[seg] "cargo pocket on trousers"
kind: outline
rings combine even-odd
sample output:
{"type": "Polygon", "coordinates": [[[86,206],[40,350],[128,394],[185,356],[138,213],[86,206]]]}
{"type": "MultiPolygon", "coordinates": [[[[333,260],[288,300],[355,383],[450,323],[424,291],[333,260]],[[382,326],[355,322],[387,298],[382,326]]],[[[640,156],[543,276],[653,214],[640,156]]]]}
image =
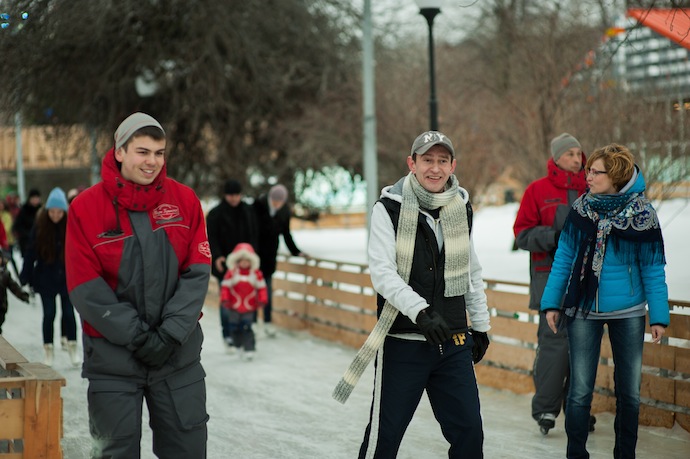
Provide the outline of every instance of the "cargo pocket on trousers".
{"type": "Polygon", "coordinates": [[[207,422],[209,418],[206,409],[206,388],[204,379],[206,375],[200,364],[189,370],[169,376],[165,381],[170,389],[171,399],[181,427],[184,431],[194,430],[203,427],[207,422]]]}
{"type": "Polygon", "coordinates": [[[92,436],[97,439],[117,439],[130,438],[136,434],[139,423],[135,422],[136,416],[141,416],[141,412],[137,410],[137,403],[135,395],[137,391],[137,384],[129,382],[114,380],[89,380],[88,395],[89,428],[92,436]]]}

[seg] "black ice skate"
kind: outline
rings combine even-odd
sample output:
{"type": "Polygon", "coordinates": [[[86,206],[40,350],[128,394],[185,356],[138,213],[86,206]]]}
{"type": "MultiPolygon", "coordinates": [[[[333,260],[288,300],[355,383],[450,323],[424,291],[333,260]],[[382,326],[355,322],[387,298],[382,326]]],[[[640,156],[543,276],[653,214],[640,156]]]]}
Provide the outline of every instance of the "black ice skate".
{"type": "Polygon", "coordinates": [[[547,435],[550,429],[554,428],[555,424],[555,415],[551,413],[544,413],[539,416],[537,422],[540,427],[540,431],[543,435],[547,435]]]}

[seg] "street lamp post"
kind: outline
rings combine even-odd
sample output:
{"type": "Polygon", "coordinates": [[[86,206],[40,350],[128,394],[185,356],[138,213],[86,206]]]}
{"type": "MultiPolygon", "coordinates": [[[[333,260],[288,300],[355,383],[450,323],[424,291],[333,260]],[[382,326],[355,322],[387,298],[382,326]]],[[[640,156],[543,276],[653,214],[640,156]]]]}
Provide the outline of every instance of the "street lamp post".
{"type": "Polygon", "coordinates": [[[428,25],[429,35],[428,51],[429,57],[429,71],[430,93],[429,103],[430,113],[430,130],[438,131],[438,119],[435,80],[434,46],[433,33],[433,22],[436,15],[440,13],[441,0],[415,0],[417,5],[420,9],[420,13],[426,20],[428,25]]]}

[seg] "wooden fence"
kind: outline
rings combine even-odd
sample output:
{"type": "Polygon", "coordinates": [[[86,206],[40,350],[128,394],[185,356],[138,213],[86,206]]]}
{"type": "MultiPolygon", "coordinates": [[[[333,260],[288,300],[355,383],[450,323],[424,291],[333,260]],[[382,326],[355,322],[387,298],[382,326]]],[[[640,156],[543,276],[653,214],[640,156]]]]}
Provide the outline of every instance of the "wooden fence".
{"type": "MultiPolygon", "coordinates": [[[[367,266],[363,265],[318,259],[291,258],[279,257],[278,269],[273,278],[273,320],[275,324],[289,329],[306,330],[315,336],[357,348],[363,343],[376,322],[376,301],[367,266]]],[[[485,357],[475,370],[480,384],[524,394],[533,392],[532,368],[537,342],[538,314],[528,308],[528,284],[485,279],[487,296],[491,315],[490,346],[485,357]]],[[[690,303],[682,301],[669,301],[672,309],[671,322],[660,345],[644,342],[640,421],[641,425],[672,427],[676,422],[690,432],[690,314],[690,303]]],[[[605,411],[615,412],[612,355],[609,340],[604,335],[592,409],[594,413],[605,411]]]]}
{"type": "Polygon", "coordinates": [[[61,445],[63,421],[63,408],[60,388],[66,385],[65,378],[51,368],[40,363],[30,363],[0,335],[0,459],[59,459],[63,458],[61,445]]]}

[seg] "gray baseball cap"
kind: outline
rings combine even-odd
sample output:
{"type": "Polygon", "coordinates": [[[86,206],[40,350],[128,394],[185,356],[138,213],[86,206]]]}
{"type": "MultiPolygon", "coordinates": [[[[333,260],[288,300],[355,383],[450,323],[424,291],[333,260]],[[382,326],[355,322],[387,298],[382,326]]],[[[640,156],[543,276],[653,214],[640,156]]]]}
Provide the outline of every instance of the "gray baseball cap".
{"type": "Polygon", "coordinates": [[[419,135],[414,141],[411,150],[411,155],[415,154],[422,155],[426,153],[429,149],[435,145],[442,145],[451,153],[452,157],[455,157],[455,151],[452,142],[447,136],[440,132],[436,131],[428,131],[419,135]]]}

